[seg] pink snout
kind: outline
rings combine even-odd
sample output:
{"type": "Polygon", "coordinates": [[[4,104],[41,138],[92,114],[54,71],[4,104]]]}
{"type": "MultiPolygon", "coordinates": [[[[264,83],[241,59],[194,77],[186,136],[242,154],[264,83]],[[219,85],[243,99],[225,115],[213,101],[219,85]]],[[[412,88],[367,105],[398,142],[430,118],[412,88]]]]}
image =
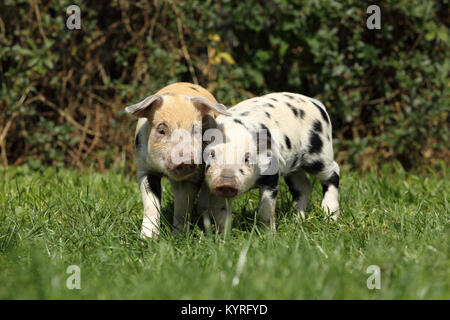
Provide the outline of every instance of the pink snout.
{"type": "Polygon", "coordinates": [[[236,196],[238,194],[239,190],[236,183],[235,179],[232,177],[221,177],[215,187],[215,192],[218,196],[228,198],[232,198],[236,196]]]}
{"type": "Polygon", "coordinates": [[[194,162],[193,155],[191,155],[188,157],[183,157],[183,155],[181,151],[180,154],[180,158],[175,161],[172,160],[172,157],[168,156],[168,166],[167,164],[168,169],[174,176],[181,177],[188,175],[194,172],[198,167],[194,162]]]}

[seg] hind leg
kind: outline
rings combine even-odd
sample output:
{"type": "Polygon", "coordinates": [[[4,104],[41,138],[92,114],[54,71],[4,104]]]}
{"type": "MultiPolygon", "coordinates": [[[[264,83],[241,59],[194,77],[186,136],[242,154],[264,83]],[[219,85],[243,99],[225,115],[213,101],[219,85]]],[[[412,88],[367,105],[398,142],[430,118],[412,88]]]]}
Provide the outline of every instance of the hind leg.
{"type": "Polygon", "coordinates": [[[340,176],[339,175],[340,172],[338,164],[333,160],[329,165],[324,167],[317,175],[317,176],[321,182],[323,190],[323,198],[321,206],[331,217],[333,220],[337,220],[339,213],[339,196],[338,192],[340,176]]]}
{"type": "Polygon", "coordinates": [[[303,170],[299,170],[287,176],[285,179],[286,182],[292,195],[293,201],[295,205],[297,212],[302,218],[305,218],[305,213],[310,195],[311,191],[311,184],[304,171],[303,170]]]}

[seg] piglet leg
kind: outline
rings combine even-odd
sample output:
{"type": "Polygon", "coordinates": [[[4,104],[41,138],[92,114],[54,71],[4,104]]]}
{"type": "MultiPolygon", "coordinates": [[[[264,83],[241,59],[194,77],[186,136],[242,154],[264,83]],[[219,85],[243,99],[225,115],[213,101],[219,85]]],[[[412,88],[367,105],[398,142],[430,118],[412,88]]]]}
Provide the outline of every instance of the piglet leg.
{"type": "Polygon", "coordinates": [[[330,215],[333,220],[337,220],[339,215],[339,196],[338,191],[340,178],[339,174],[340,172],[339,167],[336,162],[333,161],[318,176],[321,181],[323,192],[322,208],[330,215]]]}
{"type": "Polygon", "coordinates": [[[304,219],[306,217],[306,213],[307,206],[311,191],[311,183],[302,170],[293,173],[286,177],[285,180],[287,184],[292,195],[293,201],[295,204],[296,210],[300,217],[304,219]]]}
{"type": "Polygon", "coordinates": [[[144,214],[142,227],[141,232],[141,237],[146,238],[156,238],[159,234],[160,217],[161,201],[161,177],[145,173],[140,173],[138,177],[139,185],[143,204],[144,208],[144,214]]]}
{"type": "Polygon", "coordinates": [[[190,182],[184,181],[171,181],[172,186],[174,193],[174,216],[173,218],[174,234],[178,234],[182,231],[189,220],[193,207],[195,199],[199,189],[199,186],[190,182]]]}
{"type": "Polygon", "coordinates": [[[227,199],[217,197],[210,192],[206,184],[204,184],[201,189],[198,201],[197,208],[198,212],[203,215],[206,220],[205,227],[209,228],[210,223],[209,218],[211,215],[213,219],[220,234],[224,236],[231,232],[232,220],[232,201],[227,199]]]}

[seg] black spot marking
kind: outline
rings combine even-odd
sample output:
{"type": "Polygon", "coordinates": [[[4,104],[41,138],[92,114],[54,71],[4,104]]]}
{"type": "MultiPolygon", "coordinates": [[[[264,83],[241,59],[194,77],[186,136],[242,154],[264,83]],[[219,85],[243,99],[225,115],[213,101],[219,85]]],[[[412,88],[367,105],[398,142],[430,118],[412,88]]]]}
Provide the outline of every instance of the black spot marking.
{"type": "Polygon", "coordinates": [[[303,119],[304,119],[305,113],[303,109],[299,109],[300,114],[300,118],[303,119]]]}
{"type": "Polygon", "coordinates": [[[298,117],[299,113],[298,115],[298,110],[291,104],[290,103],[286,103],[286,105],[290,108],[293,113],[295,117],[298,117]]]}
{"type": "Polygon", "coordinates": [[[291,179],[287,178],[286,177],[285,181],[292,195],[293,201],[298,201],[298,200],[300,197],[300,191],[295,188],[293,183],[291,179]]]}
{"type": "Polygon", "coordinates": [[[322,123],[320,121],[316,120],[313,124],[313,130],[316,132],[321,133],[322,131],[322,123]]]}
{"type": "Polygon", "coordinates": [[[274,98],[270,97],[272,98],[268,98],[271,99],[273,101],[278,102],[278,100],[274,98]]]}
{"type": "Polygon", "coordinates": [[[247,129],[247,128],[241,120],[237,119],[233,119],[234,122],[239,124],[243,126],[243,127],[247,129]]]}
{"type": "Polygon", "coordinates": [[[276,108],[275,107],[273,104],[269,103],[268,103],[265,105],[272,108],[276,108]]]}
{"type": "Polygon", "coordinates": [[[286,135],[284,135],[285,142],[288,149],[291,149],[291,142],[288,136],[286,135]]]}
{"type": "Polygon", "coordinates": [[[195,91],[200,92],[196,87],[190,86],[191,89],[195,91]]]}
{"type": "Polygon", "coordinates": [[[141,140],[140,134],[138,133],[135,138],[135,148],[136,150],[140,149],[142,143],[141,140]]]}
{"type": "Polygon", "coordinates": [[[271,116],[268,112],[266,112],[265,110],[265,114],[270,120],[271,116]]]}
{"type": "Polygon", "coordinates": [[[288,94],[282,94],[291,100],[295,100],[295,97],[292,96],[288,94]]]}
{"type": "Polygon", "coordinates": [[[271,137],[271,133],[269,129],[263,124],[261,124],[261,128],[262,130],[266,130],[267,134],[267,138],[269,144],[270,143],[271,137]]]}
{"type": "Polygon", "coordinates": [[[244,175],[244,171],[241,169],[239,169],[239,172],[243,175],[244,175]]]}
{"type": "Polygon", "coordinates": [[[271,198],[274,199],[277,197],[278,191],[278,187],[275,189],[273,189],[269,192],[271,192],[270,195],[271,198]]]}
{"type": "Polygon", "coordinates": [[[323,170],[324,166],[322,162],[319,159],[318,161],[314,161],[310,163],[302,163],[301,168],[307,172],[311,174],[316,174],[323,170]]]}
{"type": "Polygon", "coordinates": [[[314,154],[320,153],[322,149],[323,143],[320,137],[317,133],[313,132],[311,132],[310,135],[310,142],[309,153],[314,154]]]}
{"type": "Polygon", "coordinates": [[[321,114],[322,117],[327,124],[329,124],[329,120],[327,114],[324,109],[317,104],[313,101],[311,101],[319,110],[321,114]]]}
{"type": "Polygon", "coordinates": [[[277,186],[279,181],[279,174],[278,172],[272,175],[261,175],[258,180],[257,179],[256,185],[260,187],[264,187],[273,188],[277,186]]]}
{"type": "Polygon", "coordinates": [[[149,174],[147,174],[145,178],[146,180],[144,183],[146,191],[154,193],[157,197],[160,202],[161,200],[161,177],[157,175],[149,174]]]}
{"type": "Polygon", "coordinates": [[[335,186],[338,190],[339,186],[339,183],[340,179],[339,175],[335,172],[333,172],[332,176],[327,180],[322,183],[323,195],[328,191],[328,187],[331,185],[335,186]]]}
{"type": "Polygon", "coordinates": [[[279,184],[279,172],[275,173],[277,174],[269,175],[261,175],[259,179],[257,180],[256,185],[257,186],[263,189],[269,190],[271,192],[270,196],[273,198],[276,198],[278,192],[279,184]]]}
{"type": "Polygon", "coordinates": [[[293,170],[298,166],[299,162],[299,157],[295,157],[295,158],[291,166],[291,170],[293,170]]]}
{"type": "Polygon", "coordinates": [[[240,116],[246,116],[250,113],[247,111],[242,113],[241,112],[240,116]]]}

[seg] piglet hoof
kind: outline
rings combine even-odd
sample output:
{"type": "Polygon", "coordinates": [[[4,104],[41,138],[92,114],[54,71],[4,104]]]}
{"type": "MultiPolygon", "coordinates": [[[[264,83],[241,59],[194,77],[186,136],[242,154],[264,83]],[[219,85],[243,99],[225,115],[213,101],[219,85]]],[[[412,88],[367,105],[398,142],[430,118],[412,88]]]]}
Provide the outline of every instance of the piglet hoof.
{"type": "Polygon", "coordinates": [[[142,239],[137,241],[141,247],[147,248],[148,247],[150,242],[155,241],[158,239],[158,234],[153,234],[153,236],[151,237],[141,234],[140,238],[142,239]]]}
{"type": "Polygon", "coordinates": [[[326,218],[325,216],[325,220],[329,221],[330,222],[334,221],[332,222],[334,222],[338,220],[339,213],[329,214],[327,212],[326,218]]]}
{"type": "Polygon", "coordinates": [[[296,214],[294,215],[296,223],[303,223],[306,219],[306,213],[302,210],[301,210],[296,214]]]}
{"type": "Polygon", "coordinates": [[[338,211],[334,212],[334,213],[331,217],[331,219],[334,219],[332,220],[337,221],[339,216],[339,211],[338,211]]]}
{"type": "Polygon", "coordinates": [[[326,214],[325,219],[331,221],[337,221],[338,219],[339,213],[339,209],[332,211],[327,207],[326,207],[322,209],[324,210],[326,214]]]}
{"type": "Polygon", "coordinates": [[[178,237],[185,233],[188,229],[188,227],[183,225],[175,225],[172,231],[172,236],[174,237],[178,237]]]}
{"type": "Polygon", "coordinates": [[[265,233],[271,233],[275,234],[276,232],[276,224],[274,223],[261,223],[260,226],[260,230],[265,233]]]}
{"type": "MultiPolygon", "coordinates": [[[[143,228],[140,235],[141,239],[149,241],[150,240],[154,240],[158,239],[159,233],[159,232],[157,229],[153,230],[143,228]]],[[[145,244],[145,241],[142,241],[140,242],[145,244]]]]}
{"type": "Polygon", "coordinates": [[[326,215],[326,217],[332,219],[333,221],[337,221],[339,214],[339,203],[336,201],[326,201],[328,202],[323,201],[321,206],[324,211],[325,211],[326,215]]]}

